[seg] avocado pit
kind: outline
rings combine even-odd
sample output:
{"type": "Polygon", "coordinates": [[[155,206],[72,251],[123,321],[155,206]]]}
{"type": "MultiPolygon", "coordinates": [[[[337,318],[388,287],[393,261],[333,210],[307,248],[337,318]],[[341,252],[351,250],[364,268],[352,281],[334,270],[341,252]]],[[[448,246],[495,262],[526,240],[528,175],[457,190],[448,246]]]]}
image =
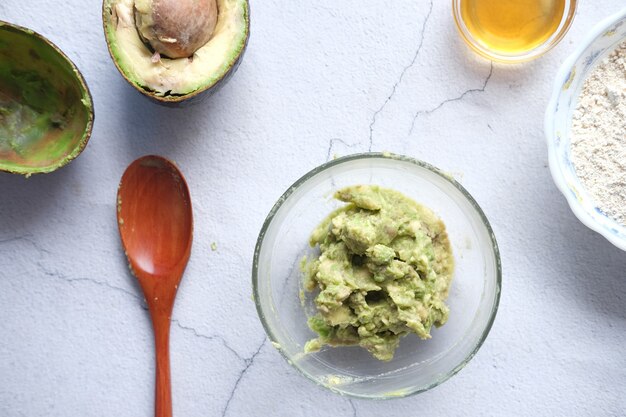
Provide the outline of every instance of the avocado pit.
{"type": "Polygon", "coordinates": [[[217,25],[218,12],[216,0],[135,0],[134,11],[136,28],[142,40],[158,53],[172,59],[189,57],[209,41],[217,25]]]}

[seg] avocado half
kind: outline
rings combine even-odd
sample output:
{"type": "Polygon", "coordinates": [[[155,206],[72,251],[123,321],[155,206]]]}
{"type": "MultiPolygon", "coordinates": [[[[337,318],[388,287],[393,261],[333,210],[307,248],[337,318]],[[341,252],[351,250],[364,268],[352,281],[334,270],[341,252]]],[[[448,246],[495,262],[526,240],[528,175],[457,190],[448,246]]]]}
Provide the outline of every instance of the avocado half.
{"type": "Polygon", "coordinates": [[[85,80],[70,59],[51,42],[42,36],[26,28],[0,21],[0,171],[29,176],[36,173],[47,173],[62,167],[80,154],[90,138],[94,119],[93,102],[85,80]]]}
{"type": "Polygon", "coordinates": [[[133,87],[146,96],[162,104],[191,103],[210,96],[232,76],[240,63],[248,41],[250,24],[248,0],[217,0],[218,15],[216,27],[209,41],[189,57],[173,59],[162,56],[159,60],[153,61],[154,51],[143,42],[135,25],[134,0],[103,0],[103,21],[105,36],[110,54],[116,66],[122,75],[133,87]]]}

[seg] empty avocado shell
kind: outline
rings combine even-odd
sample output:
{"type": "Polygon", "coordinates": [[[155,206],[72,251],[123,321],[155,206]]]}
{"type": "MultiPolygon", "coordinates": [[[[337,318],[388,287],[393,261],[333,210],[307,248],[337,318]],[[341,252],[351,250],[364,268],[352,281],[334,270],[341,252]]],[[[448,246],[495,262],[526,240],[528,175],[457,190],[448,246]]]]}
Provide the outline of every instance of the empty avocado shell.
{"type": "Polygon", "coordinates": [[[249,39],[249,0],[103,0],[103,21],[106,41],[113,61],[124,78],[141,93],[161,103],[168,104],[195,101],[213,94],[235,72],[241,60],[249,39]]]}
{"type": "Polygon", "coordinates": [[[82,152],[90,137],[94,118],[92,99],[84,79],[73,63],[57,47],[44,37],[28,29],[0,21],[0,171],[26,175],[51,172],[73,160],[82,152]]]}

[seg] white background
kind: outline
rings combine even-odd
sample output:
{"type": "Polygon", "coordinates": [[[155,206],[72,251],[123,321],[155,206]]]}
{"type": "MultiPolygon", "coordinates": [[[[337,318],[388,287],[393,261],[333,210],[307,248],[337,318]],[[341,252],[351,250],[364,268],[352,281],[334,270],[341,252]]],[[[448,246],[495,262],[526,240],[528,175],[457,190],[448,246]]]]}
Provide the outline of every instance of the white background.
{"type": "Polygon", "coordinates": [[[626,399],[626,255],[578,222],[551,181],[542,127],[543,116],[557,69],[595,23],[623,7],[623,0],[582,0],[571,31],[557,48],[535,62],[515,66],[493,65],[471,53],[456,34],[449,1],[298,1],[252,0],[252,35],[244,61],[232,81],[207,102],[188,109],[169,109],[152,104],[126,84],[109,58],[101,25],[101,3],[94,0],[0,0],[0,18],[42,32],[65,51],[84,74],[94,98],[96,115],[93,135],[84,153],[68,166],[52,174],[26,178],[0,174],[0,416],[153,416],[153,344],[149,319],[123,257],[115,220],[115,198],[118,181],[127,165],[142,154],[157,153],[175,160],[185,174],[192,194],[196,226],[193,251],[176,303],[171,343],[174,410],[176,416],[503,416],[625,415],[626,399]],[[475,197],[491,221],[501,248],[504,273],[500,310],[487,342],[464,370],[437,389],[408,399],[380,402],[349,400],[320,389],[293,370],[266,340],[251,298],[251,262],[257,233],[272,204],[294,180],[332,156],[366,151],[386,150],[422,159],[452,173],[475,197]]]}

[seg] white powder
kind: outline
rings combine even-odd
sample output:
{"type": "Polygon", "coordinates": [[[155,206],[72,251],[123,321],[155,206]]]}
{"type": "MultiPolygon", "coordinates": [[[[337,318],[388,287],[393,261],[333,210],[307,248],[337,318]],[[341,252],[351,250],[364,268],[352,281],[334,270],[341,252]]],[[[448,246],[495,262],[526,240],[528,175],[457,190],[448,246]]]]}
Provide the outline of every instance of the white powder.
{"type": "Polygon", "coordinates": [[[573,114],[571,156],[577,174],[586,189],[592,196],[596,204],[602,211],[622,224],[626,225],[626,42],[623,42],[593,70],[592,74],[584,83],[577,107],[573,114]]]}

